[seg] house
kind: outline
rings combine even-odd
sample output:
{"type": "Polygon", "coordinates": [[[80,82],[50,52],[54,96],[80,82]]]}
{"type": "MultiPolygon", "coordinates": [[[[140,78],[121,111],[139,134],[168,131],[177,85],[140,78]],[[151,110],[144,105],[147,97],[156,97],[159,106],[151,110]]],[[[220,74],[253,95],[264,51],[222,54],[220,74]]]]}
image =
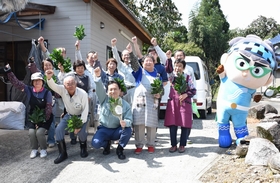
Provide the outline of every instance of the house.
{"type": "MultiPolygon", "coordinates": [[[[75,26],[84,25],[86,37],[81,42],[81,50],[84,61],[86,61],[86,53],[91,50],[98,52],[99,59],[104,67],[106,60],[111,56],[111,44],[110,42],[113,37],[118,39],[117,47],[120,52],[124,49],[129,42],[132,36],[138,36],[138,43],[141,49],[143,43],[149,43],[151,38],[150,34],[129,10],[121,0],[35,0],[31,0],[24,9],[11,15],[0,13],[0,37],[0,68],[3,68],[6,63],[10,64],[17,77],[22,80],[25,75],[25,71],[24,67],[27,65],[27,61],[31,45],[31,40],[43,36],[47,42],[50,51],[57,47],[65,47],[67,51],[67,55],[72,61],[74,60],[75,44],[76,38],[72,37],[75,31],[75,26]]],[[[7,100],[9,94],[8,87],[0,80],[0,101],[7,100]]]]}

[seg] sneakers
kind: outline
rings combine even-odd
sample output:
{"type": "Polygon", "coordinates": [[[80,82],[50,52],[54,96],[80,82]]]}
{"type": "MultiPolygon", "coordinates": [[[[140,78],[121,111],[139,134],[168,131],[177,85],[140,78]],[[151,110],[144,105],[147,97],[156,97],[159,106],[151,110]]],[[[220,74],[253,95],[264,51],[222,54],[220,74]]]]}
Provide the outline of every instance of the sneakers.
{"type": "Polygon", "coordinates": [[[189,139],[187,139],[187,144],[192,144],[193,142],[189,139]]]}
{"type": "Polygon", "coordinates": [[[138,155],[139,154],[142,152],[142,148],[135,148],[137,149],[133,152],[138,155]]]}
{"type": "Polygon", "coordinates": [[[30,157],[32,159],[36,157],[37,155],[38,150],[33,149],[31,152],[30,157]]]}
{"type": "Polygon", "coordinates": [[[47,151],[43,149],[40,151],[40,158],[43,158],[47,156],[47,151]]]}
{"type": "Polygon", "coordinates": [[[177,151],[177,146],[172,146],[169,150],[170,153],[173,153],[177,151]]]}
{"type": "Polygon", "coordinates": [[[179,153],[181,153],[185,152],[185,147],[184,146],[180,146],[178,150],[179,153]]]}
{"type": "Polygon", "coordinates": [[[153,146],[149,146],[148,149],[148,151],[150,154],[154,153],[155,150],[153,146]]]}
{"type": "Polygon", "coordinates": [[[49,149],[50,148],[52,148],[56,145],[53,143],[52,143],[48,144],[49,149]]]}

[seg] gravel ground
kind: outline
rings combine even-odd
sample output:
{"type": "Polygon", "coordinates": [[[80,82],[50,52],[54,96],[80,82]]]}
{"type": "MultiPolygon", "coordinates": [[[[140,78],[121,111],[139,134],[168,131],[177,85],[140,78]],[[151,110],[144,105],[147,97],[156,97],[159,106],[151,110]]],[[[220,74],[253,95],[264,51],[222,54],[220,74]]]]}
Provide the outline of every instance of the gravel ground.
{"type": "MultiPolygon", "coordinates": [[[[202,182],[207,182],[215,183],[213,182],[222,183],[275,183],[280,182],[280,179],[278,175],[273,175],[272,171],[268,167],[262,166],[250,166],[245,163],[245,158],[240,157],[235,154],[235,150],[236,146],[232,145],[226,152],[226,153],[221,155],[219,159],[201,176],[199,180],[202,182]]],[[[256,127],[258,120],[248,119],[248,127],[250,135],[256,136],[256,127]]]]}

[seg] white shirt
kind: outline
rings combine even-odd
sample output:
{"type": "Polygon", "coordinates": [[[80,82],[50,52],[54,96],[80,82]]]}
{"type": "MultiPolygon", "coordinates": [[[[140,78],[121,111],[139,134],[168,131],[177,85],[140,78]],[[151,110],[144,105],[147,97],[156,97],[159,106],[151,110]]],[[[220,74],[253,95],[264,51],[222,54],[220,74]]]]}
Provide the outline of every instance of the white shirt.
{"type": "Polygon", "coordinates": [[[136,84],[134,76],[132,75],[133,69],[132,69],[130,64],[128,65],[122,62],[120,58],[116,47],[112,47],[113,55],[113,56],[117,61],[118,63],[117,68],[119,72],[122,72],[120,73],[124,78],[124,82],[127,87],[132,86],[136,86],[136,84]]]}
{"type": "Polygon", "coordinates": [[[76,87],[76,89],[75,93],[71,98],[68,92],[64,87],[63,85],[59,85],[55,83],[53,79],[52,78],[49,80],[47,80],[47,83],[50,88],[61,96],[62,99],[66,109],[69,114],[74,115],[81,115],[81,120],[82,118],[83,123],[87,122],[87,118],[89,109],[88,103],[88,95],[83,89],[76,87]]]}

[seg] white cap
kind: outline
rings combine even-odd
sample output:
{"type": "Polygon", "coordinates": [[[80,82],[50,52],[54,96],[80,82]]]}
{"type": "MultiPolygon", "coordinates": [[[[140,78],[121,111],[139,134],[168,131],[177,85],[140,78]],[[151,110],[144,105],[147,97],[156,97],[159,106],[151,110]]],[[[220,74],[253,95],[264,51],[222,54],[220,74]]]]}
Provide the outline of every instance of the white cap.
{"type": "Polygon", "coordinates": [[[31,80],[33,81],[34,80],[38,80],[39,79],[44,81],[43,76],[44,75],[40,72],[35,72],[37,73],[33,73],[31,76],[31,80]]]}

